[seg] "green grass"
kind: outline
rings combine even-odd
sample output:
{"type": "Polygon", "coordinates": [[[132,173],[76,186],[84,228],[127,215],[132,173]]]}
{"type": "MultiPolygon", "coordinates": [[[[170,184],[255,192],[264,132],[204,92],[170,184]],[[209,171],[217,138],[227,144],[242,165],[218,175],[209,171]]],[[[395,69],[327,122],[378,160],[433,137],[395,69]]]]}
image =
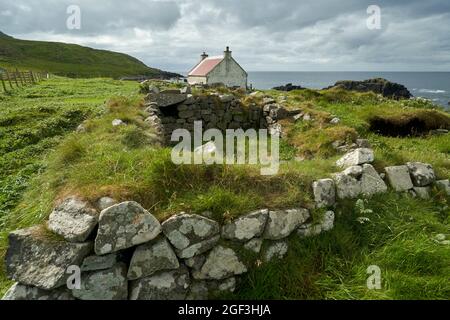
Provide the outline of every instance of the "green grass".
{"type": "MultiPolygon", "coordinates": [[[[338,170],[333,164],[340,155],[330,146],[335,139],[354,141],[358,136],[369,139],[375,148],[377,169],[410,161],[424,161],[432,164],[440,178],[450,177],[450,135],[413,137],[386,137],[370,131],[369,117],[430,110],[431,106],[384,100],[374,95],[342,92],[295,91],[288,94],[289,108],[299,108],[311,114],[315,120],[307,124],[288,122],[283,123],[287,133],[281,144],[283,163],[278,175],[261,177],[259,166],[193,165],[175,165],[171,160],[170,149],[161,146],[157,136],[144,120],[143,101],[137,84],[102,79],[84,80],[53,79],[7,96],[0,96],[0,133],[2,137],[0,160],[5,165],[1,172],[0,205],[2,209],[0,241],[0,255],[4,254],[7,245],[6,236],[12,230],[39,224],[45,221],[57,201],[73,193],[93,202],[103,196],[110,196],[120,201],[134,200],[140,203],[161,221],[182,211],[201,214],[207,212],[217,221],[224,222],[257,209],[272,208],[313,207],[311,184],[315,179],[328,177],[338,170]],[[343,119],[340,125],[329,125],[332,114],[343,119]],[[128,126],[112,127],[111,121],[121,118],[128,126]],[[85,133],[72,132],[84,119],[85,133]],[[293,159],[306,154],[312,159],[299,162],[293,159]]],[[[302,239],[292,236],[288,255],[284,260],[253,268],[243,277],[236,293],[222,298],[254,299],[444,299],[449,297],[448,272],[449,248],[432,240],[437,233],[448,235],[449,199],[434,189],[432,200],[424,201],[392,193],[367,200],[365,213],[351,200],[338,205],[336,229],[328,233],[311,239],[302,239]],[[375,264],[382,269],[383,289],[373,291],[366,288],[367,268],[375,264]],[[356,221],[362,214],[371,220],[363,225],[356,221]]],[[[0,295],[11,284],[0,270],[0,295]]],[[[319,217],[319,212],[313,211],[313,217],[319,217]]]]}
{"type": "Polygon", "coordinates": [[[59,43],[53,42],[31,41],[17,39],[0,34],[0,67],[13,70],[17,68],[25,70],[43,71],[62,76],[91,78],[94,77],[110,77],[117,78],[127,76],[135,76],[140,75],[149,76],[157,78],[161,76],[170,77],[170,73],[165,72],[154,68],[150,68],[140,61],[128,55],[111,51],[99,50],[72,44],[59,43]]]}

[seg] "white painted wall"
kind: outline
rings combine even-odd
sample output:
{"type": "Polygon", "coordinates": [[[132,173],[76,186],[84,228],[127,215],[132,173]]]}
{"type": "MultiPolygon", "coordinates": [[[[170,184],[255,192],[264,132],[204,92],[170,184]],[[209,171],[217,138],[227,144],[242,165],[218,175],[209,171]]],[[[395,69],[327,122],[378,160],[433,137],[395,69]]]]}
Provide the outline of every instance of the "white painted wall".
{"type": "Polygon", "coordinates": [[[190,85],[201,84],[205,84],[207,83],[207,79],[206,77],[194,76],[189,76],[188,78],[188,82],[190,85]]]}
{"type": "Polygon", "coordinates": [[[207,76],[207,84],[222,83],[230,87],[238,87],[247,88],[247,74],[232,57],[228,57],[216,66],[207,76]]]}

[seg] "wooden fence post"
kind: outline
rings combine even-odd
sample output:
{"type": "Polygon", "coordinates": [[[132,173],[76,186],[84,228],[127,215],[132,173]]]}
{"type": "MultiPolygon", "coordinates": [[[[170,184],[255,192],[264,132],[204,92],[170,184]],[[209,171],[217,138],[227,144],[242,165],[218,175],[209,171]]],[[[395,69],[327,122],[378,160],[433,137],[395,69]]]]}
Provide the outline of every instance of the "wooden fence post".
{"type": "Polygon", "coordinates": [[[4,92],[8,92],[7,91],[4,79],[3,72],[1,75],[0,73],[0,77],[1,79],[4,92]]]}
{"type": "Polygon", "coordinates": [[[6,71],[6,73],[7,79],[9,83],[12,90],[14,89],[12,83],[10,75],[8,71],[6,71]]]}
{"type": "Polygon", "coordinates": [[[22,86],[23,86],[27,83],[25,83],[21,73],[18,69],[16,69],[16,73],[19,77],[19,79],[21,82],[22,86]]]}

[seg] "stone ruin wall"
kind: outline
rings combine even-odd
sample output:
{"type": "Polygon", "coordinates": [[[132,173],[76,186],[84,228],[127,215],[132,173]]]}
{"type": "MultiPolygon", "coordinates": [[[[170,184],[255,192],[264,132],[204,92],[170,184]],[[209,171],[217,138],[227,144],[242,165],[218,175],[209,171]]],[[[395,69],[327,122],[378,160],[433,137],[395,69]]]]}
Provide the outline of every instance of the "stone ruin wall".
{"type": "Polygon", "coordinates": [[[146,111],[150,116],[145,120],[153,125],[163,138],[164,142],[170,144],[172,132],[177,129],[185,129],[192,133],[194,129],[194,122],[201,121],[203,126],[203,130],[212,129],[218,129],[224,131],[228,129],[268,129],[270,133],[279,132],[278,120],[293,114],[287,111],[273,99],[269,98],[264,98],[260,104],[253,103],[248,106],[244,106],[237,96],[230,94],[222,95],[218,94],[200,95],[195,95],[183,93],[179,90],[167,90],[157,93],[150,93],[146,98],[146,111]]]}

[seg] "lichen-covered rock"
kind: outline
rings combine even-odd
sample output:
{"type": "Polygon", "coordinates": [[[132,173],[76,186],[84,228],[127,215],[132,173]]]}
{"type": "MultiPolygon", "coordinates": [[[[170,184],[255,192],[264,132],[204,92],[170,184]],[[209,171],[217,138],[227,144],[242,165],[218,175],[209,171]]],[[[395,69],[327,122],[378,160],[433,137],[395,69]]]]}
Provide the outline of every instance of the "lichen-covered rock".
{"type": "Polygon", "coordinates": [[[373,166],[368,164],[363,164],[363,171],[361,179],[361,191],[363,195],[368,196],[372,196],[376,194],[383,193],[387,192],[387,186],[373,166]]]}
{"type": "Polygon", "coordinates": [[[222,293],[227,292],[234,292],[236,288],[236,282],[237,282],[235,277],[231,277],[222,281],[215,281],[197,280],[193,281],[189,289],[189,292],[185,300],[206,300],[213,295],[222,293]]]}
{"type": "Polygon", "coordinates": [[[156,240],[142,245],[136,248],[131,260],[128,272],[128,280],[134,280],[152,275],[158,271],[167,270],[178,269],[180,266],[178,259],[168,241],[165,238],[161,237],[156,240]]]}
{"type": "Polygon", "coordinates": [[[183,259],[187,259],[203,253],[211,249],[220,240],[220,227],[217,222],[207,218],[198,215],[180,214],[181,215],[174,216],[165,221],[162,225],[163,232],[170,242],[175,248],[176,254],[183,259]]]}
{"type": "Polygon", "coordinates": [[[346,154],[340,159],[336,162],[337,167],[346,168],[352,166],[360,165],[368,163],[372,163],[374,160],[374,153],[372,149],[364,148],[358,148],[346,154]]]}
{"type": "Polygon", "coordinates": [[[313,191],[315,199],[316,205],[318,208],[329,207],[334,206],[336,199],[336,191],[334,181],[331,179],[321,179],[313,183],[313,191]]]}
{"type": "Polygon", "coordinates": [[[207,280],[222,280],[230,277],[235,275],[239,275],[247,272],[247,267],[242,263],[237,255],[233,249],[224,247],[219,245],[212,250],[208,255],[206,260],[202,267],[199,271],[194,271],[192,276],[196,279],[207,280]]]}
{"type": "Polygon", "coordinates": [[[81,271],[84,272],[90,271],[103,270],[111,268],[118,262],[118,257],[117,253],[107,254],[109,255],[100,256],[94,255],[86,257],[83,262],[81,267],[81,271]]]}
{"type": "Polygon", "coordinates": [[[261,236],[264,231],[265,227],[268,217],[268,209],[263,209],[265,210],[260,210],[241,217],[232,222],[227,224],[223,226],[222,231],[222,237],[226,239],[232,240],[243,241],[247,241],[253,238],[261,236]]]}
{"type": "Polygon", "coordinates": [[[331,230],[334,228],[335,214],[333,211],[327,211],[324,215],[322,220],[320,223],[312,224],[314,223],[309,223],[301,226],[298,230],[298,235],[301,237],[309,237],[318,235],[322,233],[322,232],[326,232],[331,230]]]}
{"type": "Polygon", "coordinates": [[[431,193],[431,187],[414,187],[413,190],[415,192],[416,196],[420,198],[421,199],[426,200],[430,199],[431,193]]]}
{"type": "Polygon", "coordinates": [[[101,212],[100,216],[98,232],[95,241],[95,251],[97,255],[102,255],[132,247],[155,239],[161,232],[161,226],[157,219],[136,202],[125,202],[113,206],[106,209],[101,212]]]}
{"type": "Polygon", "coordinates": [[[263,239],[259,238],[255,238],[247,242],[244,246],[244,248],[255,253],[260,253],[263,243],[263,239]]]}
{"type": "Polygon", "coordinates": [[[191,258],[184,260],[186,266],[190,268],[195,270],[199,270],[203,265],[206,260],[206,256],[204,255],[198,255],[191,258]]]}
{"type": "Polygon", "coordinates": [[[41,227],[32,227],[32,228],[15,231],[9,234],[9,245],[6,255],[6,269],[8,277],[22,284],[36,287],[46,290],[51,290],[59,287],[65,284],[67,277],[66,271],[69,266],[76,265],[80,265],[84,258],[92,252],[92,243],[72,243],[50,239],[43,236],[41,227]]]}
{"type": "Polygon", "coordinates": [[[402,166],[394,166],[385,168],[386,175],[390,185],[395,191],[400,192],[407,191],[413,188],[413,184],[410,176],[408,167],[404,165],[402,166]]]}
{"type": "Polygon", "coordinates": [[[278,259],[282,259],[287,254],[288,250],[288,246],[287,242],[283,241],[278,241],[269,245],[265,250],[263,255],[264,259],[265,262],[269,262],[274,258],[278,259]]]}
{"type": "Polygon", "coordinates": [[[55,233],[64,237],[67,241],[74,242],[84,242],[91,234],[98,222],[98,212],[86,202],[73,197],[67,199],[55,208],[49,217],[48,228],[55,233]]]}
{"type": "Polygon", "coordinates": [[[306,222],[310,215],[308,210],[301,208],[299,209],[294,209],[279,211],[270,211],[266,228],[263,237],[264,239],[273,240],[279,240],[287,237],[296,229],[301,225],[306,222]]]}
{"type": "Polygon", "coordinates": [[[181,267],[176,270],[159,272],[149,277],[139,279],[131,282],[129,300],[185,300],[190,284],[190,278],[189,273],[186,267],[181,267]]]}
{"type": "Polygon", "coordinates": [[[432,166],[428,164],[417,162],[409,162],[406,164],[409,170],[414,186],[419,187],[423,187],[427,186],[431,184],[436,181],[436,176],[432,166]]]}
{"type": "Polygon", "coordinates": [[[49,300],[53,301],[60,300],[65,301],[70,300],[74,300],[74,297],[72,296],[70,291],[64,288],[60,288],[52,290],[43,290],[36,287],[23,285],[16,282],[6,293],[2,299],[3,300],[49,300]]]}
{"type": "Polygon", "coordinates": [[[448,195],[450,195],[450,180],[446,179],[448,180],[442,180],[436,181],[436,187],[440,190],[444,192],[448,195]]]}
{"type": "Polygon", "coordinates": [[[363,173],[363,167],[361,166],[353,166],[349,167],[342,172],[344,174],[352,177],[358,179],[360,179],[363,173]]]}
{"type": "Polygon", "coordinates": [[[97,207],[98,207],[100,211],[102,211],[112,206],[117,204],[117,201],[109,197],[101,197],[97,202],[97,207]]]}
{"type": "Polygon", "coordinates": [[[81,288],[72,290],[73,296],[81,300],[126,300],[128,296],[128,282],[126,276],[127,271],[125,263],[118,263],[112,268],[104,270],[91,272],[83,273],[81,279],[81,288]]]}
{"type": "Polygon", "coordinates": [[[338,173],[333,176],[336,184],[336,190],[338,199],[354,199],[358,197],[362,192],[361,183],[358,179],[344,173],[338,173]]]}

